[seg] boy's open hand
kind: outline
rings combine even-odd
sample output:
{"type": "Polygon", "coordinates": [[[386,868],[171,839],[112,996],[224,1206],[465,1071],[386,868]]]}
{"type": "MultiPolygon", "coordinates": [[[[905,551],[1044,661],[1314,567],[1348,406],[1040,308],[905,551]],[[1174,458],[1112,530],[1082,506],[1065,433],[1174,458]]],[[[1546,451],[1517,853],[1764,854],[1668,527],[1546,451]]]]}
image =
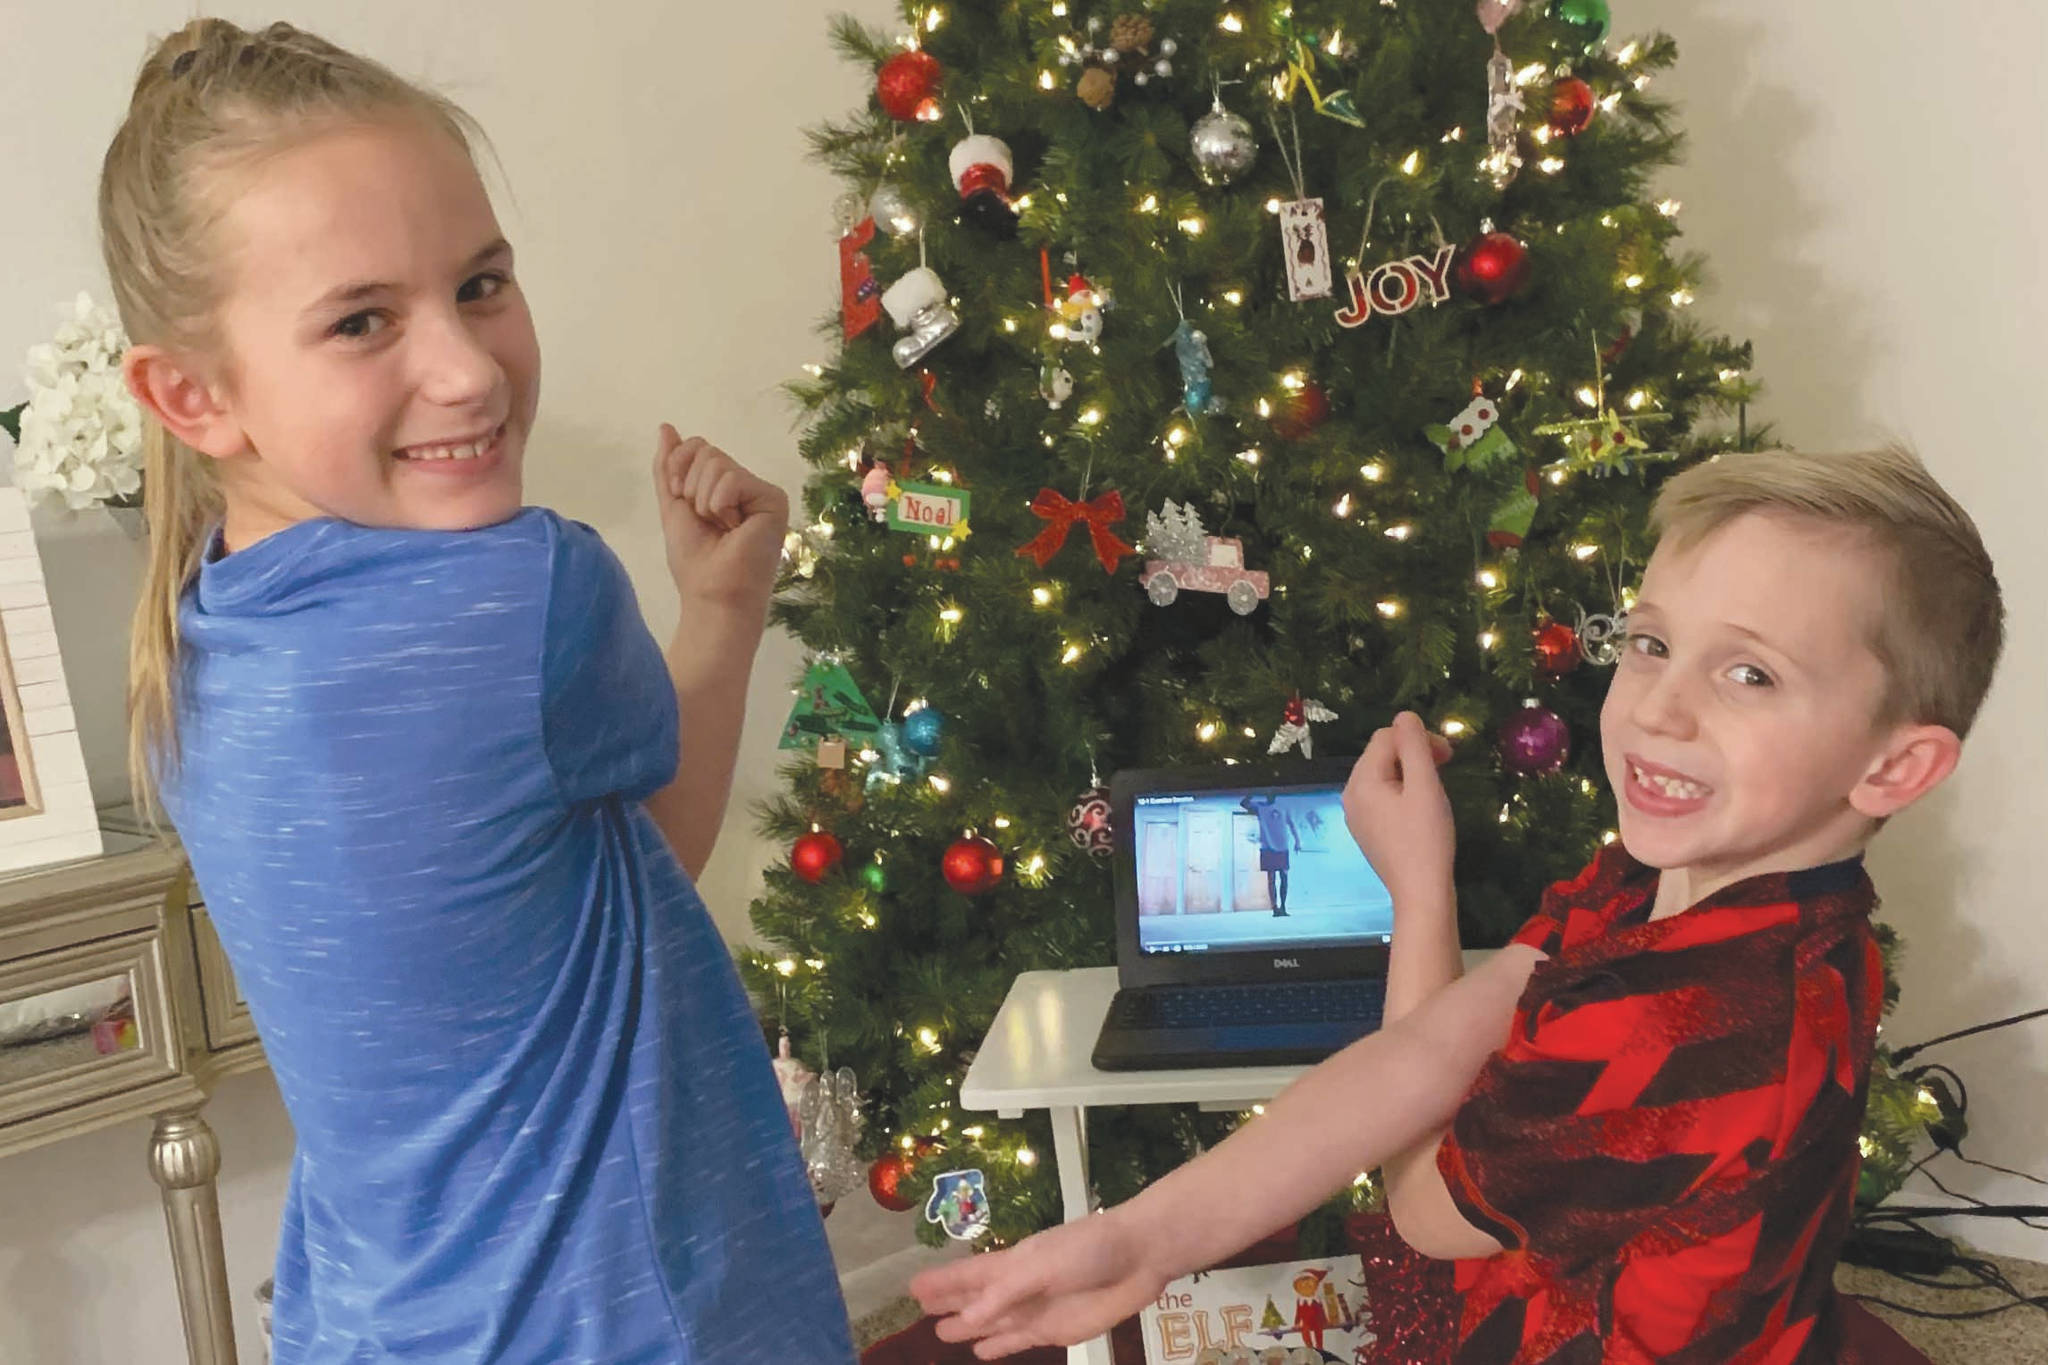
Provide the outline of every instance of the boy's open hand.
{"type": "Polygon", "coordinates": [[[1435,769],[1451,756],[1448,740],[1426,731],[1416,713],[1402,712],[1390,727],[1377,731],[1354,768],[1342,798],[1348,828],[1400,908],[1405,898],[1443,890],[1449,886],[1455,843],[1450,803],[1435,769]]]}
{"type": "Polygon", "coordinates": [[[1138,1244],[1123,1219],[1112,1213],[1092,1216],[1033,1235],[1012,1248],[957,1261],[914,1277],[909,1287],[927,1312],[941,1318],[936,1335],[947,1341],[977,1340],[976,1357],[991,1360],[1035,1346],[1070,1345],[1099,1336],[1158,1297],[1170,1277],[1156,1269],[1148,1248],[1138,1244]]]}
{"type": "Polygon", "coordinates": [[[662,424],[653,472],[669,568],[684,603],[750,609],[763,607],[772,589],[788,524],[789,502],[784,490],[761,479],[701,437],[682,438],[671,424],[662,424]]]}

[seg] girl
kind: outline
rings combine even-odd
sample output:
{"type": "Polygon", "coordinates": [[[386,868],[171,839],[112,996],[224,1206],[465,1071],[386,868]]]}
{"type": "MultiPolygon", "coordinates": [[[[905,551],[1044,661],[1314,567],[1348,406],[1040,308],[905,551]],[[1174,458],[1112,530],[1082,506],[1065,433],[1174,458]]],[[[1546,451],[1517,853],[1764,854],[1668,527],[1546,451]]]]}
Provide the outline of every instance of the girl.
{"type": "Polygon", "coordinates": [[[175,822],[253,1012],[298,1136],[276,1270],[277,1362],[850,1362],[853,1353],[833,1269],[756,1021],[690,880],[709,856],[726,804],[743,704],[788,511],[785,496],[703,442],[662,429],[654,477],[681,621],[664,661],[617,561],[590,529],[521,504],[521,465],[538,395],[538,348],[512,260],[470,153],[471,122],[448,102],[286,24],[252,33],[213,18],[193,22],[150,55],[104,165],[100,203],[105,258],[132,346],[125,374],[151,420],[146,492],[153,555],[134,631],[131,688],[135,776],[175,822]]]}

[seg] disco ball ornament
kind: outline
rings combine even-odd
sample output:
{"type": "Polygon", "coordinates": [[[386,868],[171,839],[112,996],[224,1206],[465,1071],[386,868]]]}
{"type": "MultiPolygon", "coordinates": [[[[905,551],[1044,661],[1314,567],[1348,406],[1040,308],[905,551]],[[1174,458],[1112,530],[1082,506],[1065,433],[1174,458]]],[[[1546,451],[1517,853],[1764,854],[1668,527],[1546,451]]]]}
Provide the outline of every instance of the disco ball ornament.
{"type": "Polygon", "coordinates": [[[1503,764],[1509,771],[1521,776],[1534,776],[1554,773],[1561,769],[1571,753],[1570,729],[1564,719],[1548,707],[1531,700],[1499,727],[1497,749],[1503,764]]]}
{"type": "Polygon", "coordinates": [[[1114,839],[1109,793],[1106,788],[1096,786],[1083,793],[1076,801],[1067,818],[1067,832],[1075,845],[1094,856],[1108,856],[1113,851],[1114,839]]]}
{"type": "Polygon", "coordinates": [[[883,182],[870,197],[867,206],[869,215],[881,230],[893,236],[907,236],[916,234],[922,225],[923,219],[920,210],[910,200],[901,186],[891,182],[883,182]]]}
{"type": "Polygon", "coordinates": [[[933,707],[924,706],[910,713],[902,720],[902,734],[905,745],[914,753],[927,757],[937,754],[943,736],[944,716],[933,707]]]}
{"type": "Polygon", "coordinates": [[[942,872],[949,886],[965,895],[980,895],[992,889],[1001,881],[1005,864],[1001,853],[994,844],[978,836],[968,836],[952,843],[943,855],[942,872]]]}
{"type": "Polygon", "coordinates": [[[1218,99],[1210,112],[1197,120],[1190,130],[1190,157],[1198,178],[1211,187],[1227,186],[1250,168],[1256,158],[1258,145],[1252,124],[1246,118],[1227,109],[1218,99]]]}

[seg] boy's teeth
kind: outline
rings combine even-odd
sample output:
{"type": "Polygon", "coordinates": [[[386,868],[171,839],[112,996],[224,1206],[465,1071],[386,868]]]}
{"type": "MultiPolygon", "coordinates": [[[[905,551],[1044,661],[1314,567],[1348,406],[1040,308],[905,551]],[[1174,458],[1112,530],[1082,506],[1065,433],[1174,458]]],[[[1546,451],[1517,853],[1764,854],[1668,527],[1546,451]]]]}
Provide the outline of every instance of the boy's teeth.
{"type": "Polygon", "coordinates": [[[1639,767],[1635,767],[1632,772],[1638,782],[1677,799],[1700,799],[1707,794],[1706,789],[1694,783],[1682,779],[1649,774],[1639,767]]]}
{"type": "Polygon", "coordinates": [[[473,459],[479,456],[490,444],[487,440],[482,442],[473,442],[453,445],[419,446],[408,448],[400,452],[402,458],[421,460],[473,459]]]}

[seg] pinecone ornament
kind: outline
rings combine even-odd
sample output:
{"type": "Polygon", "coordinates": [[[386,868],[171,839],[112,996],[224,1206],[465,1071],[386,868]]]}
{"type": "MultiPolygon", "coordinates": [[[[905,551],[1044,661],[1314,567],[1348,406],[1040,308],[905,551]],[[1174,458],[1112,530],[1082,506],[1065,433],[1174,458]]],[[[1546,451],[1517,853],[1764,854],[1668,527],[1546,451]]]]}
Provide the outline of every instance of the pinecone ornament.
{"type": "Polygon", "coordinates": [[[1108,108],[1114,102],[1116,89],[1115,76],[1108,70],[1098,66],[1091,66],[1080,76],[1076,89],[1077,96],[1092,109],[1101,110],[1108,108]]]}
{"type": "Polygon", "coordinates": [[[1110,27],[1110,44],[1118,52],[1128,54],[1143,54],[1148,51],[1154,35],[1154,30],[1149,18],[1139,14],[1126,14],[1116,18],[1110,27]]]}

